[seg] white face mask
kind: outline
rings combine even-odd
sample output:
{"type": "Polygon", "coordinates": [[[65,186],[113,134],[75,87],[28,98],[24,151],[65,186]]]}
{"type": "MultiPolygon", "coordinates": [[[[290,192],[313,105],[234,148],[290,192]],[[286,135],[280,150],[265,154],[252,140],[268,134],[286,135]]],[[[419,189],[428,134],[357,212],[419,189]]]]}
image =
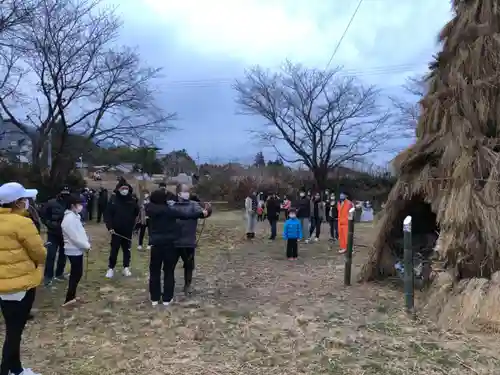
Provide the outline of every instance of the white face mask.
{"type": "Polygon", "coordinates": [[[305,195],[305,193],[300,193],[300,197],[304,197],[305,195]]]}
{"type": "Polygon", "coordinates": [[[296,218],[296,214],[289,214],[289,218],[296,218]]]}
{"type": "Polygon", "coordinates": [[[179,197],[185,200],[189,200],[190,194],[189,192],[181,192],[180,194],[179,192],[179,197]]]}
{"type": "Polygon", "coordinates": [[[119,191],[122,196],[125,196],[129,194],[129,190],[127,189],[123,189],[119,191]]]}
{"type": "Polygon", "coordinates": [[[83,206],[81,205],[76,205],[75,208],[76,213],[78,213],[78,214],[82,212],[83,208],[83,206]]]}

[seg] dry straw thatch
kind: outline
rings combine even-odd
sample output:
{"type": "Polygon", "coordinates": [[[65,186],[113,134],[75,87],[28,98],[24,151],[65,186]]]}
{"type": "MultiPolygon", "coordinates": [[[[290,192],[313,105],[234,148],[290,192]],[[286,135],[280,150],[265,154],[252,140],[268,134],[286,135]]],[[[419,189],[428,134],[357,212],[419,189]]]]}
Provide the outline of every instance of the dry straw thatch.
{"type": "Polygon", "coordinates": [[[399,178],[388,199],[383,216],[378,224],[380,229],[369,260],[361,272],[360,278],[365,282],[392,274],[394,261],[391,255],[391,245],[405,215],[412,212],[412,205],[419,200],[427,203],[434,214],[440,231],[439,250],[454,281],[473,278],[491,278],[494,272],[500,270],[499,252],[500,248],[500,153],[500,0],[452,0],[454,17],[442,30],[439,37],[443,47],[430,66],[430,73],[427,78],[428,92],[421,102],[422,112],[418,122],[416,143],[396,157],[395,165],[399,178]]]}

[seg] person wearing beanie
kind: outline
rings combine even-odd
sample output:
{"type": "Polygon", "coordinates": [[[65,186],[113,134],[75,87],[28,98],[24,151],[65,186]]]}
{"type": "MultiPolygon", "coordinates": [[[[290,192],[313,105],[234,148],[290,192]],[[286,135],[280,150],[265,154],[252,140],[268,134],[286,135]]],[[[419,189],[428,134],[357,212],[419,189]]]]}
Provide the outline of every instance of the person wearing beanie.
{"type": "Polygon", "coordinates": [[[64,271],[66,264],[66,257],[64,253],[64,242],[61,225],[67,205],[66,199],[70,194],[69,188],[64,187],[59,194],[55,198],[48,201],[43,208],[40,217],[47,230],[47,259],[45,263],[44,278],[44,283],[47,287],[51,285],[54,278],[58,281],[65,281],[64,271]],[[57,263],[54,273],[54,266],[57,258],[57,263]]]}
{"type": "Polygon", "coordinates": [[[68,196],[68,208],[65,212],[63,220],[61,225],[63,234],[65,254],[69,259],[71,267],[66,298],[63,307],[66,307],[77,302],[76,293],[77,287],[83,274],[83,261],[84,253],[90,250],[90,244],[89,239],[85,230],[80,216],[84,208],[84,198],[77,194],[68,196]]]}
{"type": "Polygon", "coordinates": [[[140,210],[139,204],[133,195],[133,190],[132,186],[122,180],[117,186],[107,205],[106,211],[104,215],[104,222],[111,236],[110,247],[111,249],[109,258],[108,269],[106,273],[106,278],[113,278],[119,251],[121,247],[123,255],[123,276],[131,276],[130,266],[131,258],[131,240],[140,210]]]}

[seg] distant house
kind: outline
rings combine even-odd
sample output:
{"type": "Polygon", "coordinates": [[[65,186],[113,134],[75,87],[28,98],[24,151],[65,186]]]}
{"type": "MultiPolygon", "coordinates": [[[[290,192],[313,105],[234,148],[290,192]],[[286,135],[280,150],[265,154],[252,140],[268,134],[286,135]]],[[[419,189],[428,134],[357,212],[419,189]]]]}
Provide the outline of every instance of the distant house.
{"type": "Polygon", "coordinates": [[[30,137],[20,130],[8,119],[0,119],[0,153],[6,158],[16,162],[29,163],[31,159],[32,147],[32,143],[30,137]]]}

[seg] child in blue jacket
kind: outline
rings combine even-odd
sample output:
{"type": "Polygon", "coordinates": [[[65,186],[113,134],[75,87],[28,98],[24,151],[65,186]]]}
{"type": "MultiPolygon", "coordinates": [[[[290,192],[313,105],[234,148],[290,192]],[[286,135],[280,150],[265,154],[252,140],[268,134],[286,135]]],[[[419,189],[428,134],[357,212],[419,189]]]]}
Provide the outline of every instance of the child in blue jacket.
{"type": "Polygon", "coordinates": [[[283,233],[283,237],[287,242],[286,248],[287,258],[290,260],[296,260],[298,256],[298,240],[302,239],[302,228],[301,224],[299,220],[296,216],[296,210],[292,208],[289,211],[289,217],[286,221],[284,225],[283,233]]]}

